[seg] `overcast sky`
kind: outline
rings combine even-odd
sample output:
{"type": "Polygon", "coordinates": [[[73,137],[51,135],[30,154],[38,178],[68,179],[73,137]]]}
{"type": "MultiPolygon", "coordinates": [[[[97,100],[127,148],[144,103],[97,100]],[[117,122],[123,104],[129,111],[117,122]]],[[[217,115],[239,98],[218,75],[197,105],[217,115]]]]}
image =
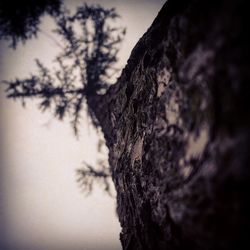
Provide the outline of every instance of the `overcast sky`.
{"type": "MultiPolygon", "coordinates": [[[[83,160],[95,164],[97,156],[95,144],[97,140],[95,133],[88,124],[87,119],[82,123],[80,131],[81,135],[79,141],[74,137],[69,123],[55,121],[49,113],[42,114],[38,111],[36,102],[28,102],[26,109],[21,108],[20,103],[5,99],[2,86],[0,92],[0,126],[1,146],[0,155],[1,159],[0,178],[0,230],[1,240],[12,249],[19,250],[40,250],[71,249],[116,250],[121,249],[119,241],[120,227],[115,212],[115,200],[104,194],[98,187],[90,197],[85,198],[77,186],[75,170],[80,167],[83,160]]],[[[161,0],[101,0],[85,1],[85,2],[98,3],[106,7],[116,7],[118,13],[122,16],[121,23],[127,27],[127,35],[120,54],[120,67],[124,66],[133,47],[150,25],[165,1],[161,0]]],[[[57,50],[56,44],[44,34],[40,34],[37,40],[29,41],[26,46],[19,46],[17,51],[9,50],[6,43],[0,42],[0,80],[6,79],[11,81],[15,76],[24,77],[35,69],[32,59],[39,58],[47,66],[51,67],[51,62],[57,50]]],[[[51,25],[50,18],[45,18],[42,24],[42,30],[49,32],[51,25]]],[[[76,5],[80,5],[83,1],[69,1],[65,1],[69,8],[73,9],[76,5]]]]}

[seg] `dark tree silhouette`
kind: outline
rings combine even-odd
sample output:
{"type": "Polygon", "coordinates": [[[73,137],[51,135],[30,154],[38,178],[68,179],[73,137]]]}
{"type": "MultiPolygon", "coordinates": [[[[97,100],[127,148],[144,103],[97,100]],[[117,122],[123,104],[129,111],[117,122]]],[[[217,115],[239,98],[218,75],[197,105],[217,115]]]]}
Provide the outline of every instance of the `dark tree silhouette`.
{"type": "Polygon", "coordinates": [[[59,12],[61,4],[61,0],[35,0],[37,1],[30,0],[16,1],[12,4],[7,0],[0,0],[0,39],[12,40],[9,47],[16,48],[18,42],[22,41],[23,43],[27,40],[33,37],[36,37],[38,30],[39,32],[40,17],[44,14],[57,15],[59,12]]]}
{"type": "MultiPolygon", "coordinates": [[[[115,86],[110,87],[104,96],[96,96],[107,89],[98,83],[103,78],[92,74],[95,68],[92,64],[96,56],[87,57],[87,62],[84,66],[86,79],[82,89],[88,103],[98,119],[108,146],[110,169],[117,193],[117,212],[122,230],[120,237],[123,250],[190,250],[224,250],[249,249],[250,215],[249,197],[250,183],[250,117],[249,108],[250,90],[249,86],[250,78],[249,64],[250,58],[248,27],[249,12],[247,0],[221,0],[217,1],[183,0],[167,0],[151,26],[139,41],[132,51],[128,62],[115,86]],[[95,109],[94,100],[101,100],[95,109]]],[[[84,174],[88,181],[82,185],[92,185],[91,177],[106,178],[105,171],[101,174],[86,164],[84,174]]],[[[54,87],[47,93],[60,99],[63,95],[62,90],[54,87]]],[[[27,93],[24,87],[13,93],[27,93]]],[[[40,66],[46,80],[48,73],[40,66]]],[[[95,30],[95,27],[87,30],[95,30]]]]}
{"type": "MultiPolygon", "coordinates": [[[[125,34],[125,28],[121,27],[113,27],[111,22],[120,17],[114,9],[105,9],[98,5],[92,6],[85,4],[77,8],[76,12],[72,14],[65,8],[61,8],[60,12],[53,16],[57,27],[53,32],[60,37],[60,52],[55,59],[55,67],[52,69],[47,68],[39,59],[35,59],[38,70],[37,74],[32,73],[30,77],[23,79],[17,78],[11,81],[3,81],[7,85],[6,92],[8,98],[16,99],[20,99],[24,106],[26,99],[36,98],[40,100],[39,107],[41,111],[49,110],[53,112],[54,116],[60,120],[67,116],[69,117],[75,134],[78,135],[79,124],[82,110],[85,107],[92,120],[94,127],[98,129],[99,125],[92,109],[86,103],[86,98],[95,95],[101,95],[105,93],[111,82],[112,77],[120,70],[115,67],[118,58],[118,54],[120,46],[125,34]]],[[[110,176],[106,166],[100,164],[101,171],[95,170],[87,164],[84,170],[78,170],[82,177],[98,177],[104,180],[105,188],[109,192],[109,186],[106,179],[110,176]]],[[[92,180],[80,182],[86,185],[88,190],[92,190],[92,180]]]]}

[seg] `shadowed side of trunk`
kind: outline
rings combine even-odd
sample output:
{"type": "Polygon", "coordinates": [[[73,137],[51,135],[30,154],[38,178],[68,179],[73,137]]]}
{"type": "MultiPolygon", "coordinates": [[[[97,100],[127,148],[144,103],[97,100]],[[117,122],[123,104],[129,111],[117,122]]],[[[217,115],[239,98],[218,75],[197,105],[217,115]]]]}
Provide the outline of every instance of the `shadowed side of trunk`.
{"type": "Polygon", "coordinates": [[[122,228],[121,241],[124,249],[239,249],[244,242],[248,244],[249,228],[249,218],[248,191],[250,183],[249,172],[249,132],[250,118],[248,109],[249,95],[248,85],[250,77],[249,66],[248,12],[245,1],[194,1],[168,0],[151,26],[135,47],[118,83],[111,87],[105,96],[89,99],[104,132],[109,150],[109,160],[117,193],[117,211],[122,228]]]}

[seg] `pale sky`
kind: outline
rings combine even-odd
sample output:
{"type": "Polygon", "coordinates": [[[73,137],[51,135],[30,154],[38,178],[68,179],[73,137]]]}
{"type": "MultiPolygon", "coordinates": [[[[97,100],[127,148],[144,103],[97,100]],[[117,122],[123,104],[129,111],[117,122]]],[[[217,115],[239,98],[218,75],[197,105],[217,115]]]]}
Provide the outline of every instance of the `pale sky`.
{"type": "MultiPolygon", "coordinates": [[[[58,122],[48,113],[41,114],[37,107],[37,102],[30,101],[24,110],[19,102],[5,99],[2,86],[0,92],[0,137],[1,141],[0,156],[1,161],[0,176],[0,229],[1,241],[12,250],[53,250],[57,249],[86,250],[116,250],[121,249],[119,238],[120,227],[115,212],[115,200],[106,195],[97,187],[91,196],[86,198],[81,192],[76,182],[76,175],[75,170],[80,167],[83,160],[95,164],[97,156],[96,147],[97,139],[95,133],[88,124],[87,119],[81,124],[79,141],[74,137],[69,122],[58,122]]],[[[98,3],[106,7],[116,7],[118,13],[122,16],[121,24],[127,27],[127,34],[120,55],[120,67],[124,66],[133,47],[150,25],[165,1],[161,0],[156,1],[144,0],[115,0],[71,1],[67,0],[66,5],[71,8],[84,2],[98,3]]],[[[51,61],[56,53],[57,48],[53,41],[43,34],[40,34],[37,40],[29,41],[26,46],[19,46],[17,51],[10,50],[4,42],[0,42],[0,79],[12,80],[15,76],[24,77],[35,69],[32,59],[39,58],[47,66],[51,66],[51,61]]],[[[41,27],[46,32],[50,30],[51,21],[46,17],[41,27]]]]}

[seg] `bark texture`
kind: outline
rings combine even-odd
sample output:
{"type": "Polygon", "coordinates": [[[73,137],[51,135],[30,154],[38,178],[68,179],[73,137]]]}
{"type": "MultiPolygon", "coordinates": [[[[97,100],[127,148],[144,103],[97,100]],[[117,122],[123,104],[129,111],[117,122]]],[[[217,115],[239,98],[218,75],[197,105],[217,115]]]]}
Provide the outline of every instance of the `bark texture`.
{"type": "Polygon", "coordinates": [[[183,0],[168,0],[151,26],[135,47],[119,80],[100,101],[102,105],[95,107],[97,117],[103,129],[109,150],[109,159],[117,194],[117,211],[122,228],[121,239],[123,249],[227,249],[240,249],[244,242],[249,246],[249,234],[250,230],[248,196],[250,181],[249,175],[250,149],[249,82],[250,78],[249,59],[249,30],[247,1],[221,0],[215,1],[183,0]]]}

